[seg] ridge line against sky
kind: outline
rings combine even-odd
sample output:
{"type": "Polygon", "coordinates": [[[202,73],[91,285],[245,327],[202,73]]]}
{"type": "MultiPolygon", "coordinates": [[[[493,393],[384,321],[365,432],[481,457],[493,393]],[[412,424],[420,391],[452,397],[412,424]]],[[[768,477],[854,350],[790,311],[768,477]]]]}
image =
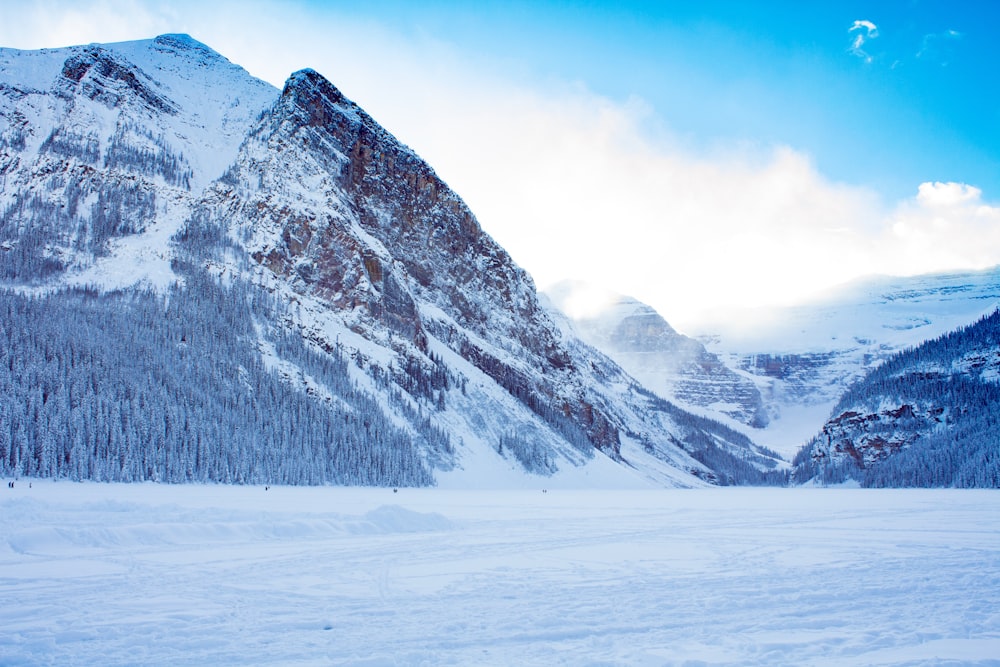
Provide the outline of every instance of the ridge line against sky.
{"type": "Polygon", "coordinates": [[[1000,143],[999,4],[907,0],[804,8],[795,3],[513,2],[458,3],[432,2],[160,2],[153,0],[48,0],[5,5],[0,46],[37,48],[143,39],[167,32],[186,32],[275,86],[303,66],[318,70],[424,158],[468,203],[486,229],[544,286],[564,278],[583,279],[649,302],[675,325],[696,322],[703,309],[793,303],[838,283],[871,273],[906,274],[987,267],[1000,263],[1000,143]]]}

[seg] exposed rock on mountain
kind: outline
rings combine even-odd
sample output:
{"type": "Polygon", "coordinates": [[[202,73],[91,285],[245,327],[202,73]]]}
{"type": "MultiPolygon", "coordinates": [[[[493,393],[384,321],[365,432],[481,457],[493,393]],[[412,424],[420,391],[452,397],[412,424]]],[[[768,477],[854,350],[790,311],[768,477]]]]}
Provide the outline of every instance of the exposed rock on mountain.
{"type": "Polygon", "coordinates": [[[608,355],[651,390],[686,407],[725,416],[747,425],[761,428],[767,424],[767,418],[758,389],[751,379],[725,366],[717,356],[708,352],[698,341],[678,333],[652,308],[630,297],[602,291],[582,283],[566,281],[552,287],[545,292],[556,307],[569,314],[578,333],[587,342],[608,355]],[[582,299],[596,305],[592,308],[578,308],[582,299]]]}
{"type": "Polygon", "coordinates": [[[1000,486],[1000,310],[980,321],[892,357],[853,386],[843,396],[822,429],[795,458],[795,476],[799,481],[816,480],[835,483],[852,477],[869,486],[1000,486]]]}
{"type": "Polygon", "coordinates": [[[818,431],[847,387],[896,353],[969,324],[1000,305],[1000,268],[985,271],[928,275],[902,278],[874,277],[846,285],[809,304],[785,308],[731,311],[716,321],[693,323],[690,331],[731,369],[755,380],[770,421],[755,439],[789,457],[818,431]]]}
{"type": "Polygon", "coordinates": [[[2,291],[3,307],[27,329],[39,311],[65,326],[35,328],[28,338],[11,329],[4,331],[8,368],[25,367],[0,378],[6,388],[0,409],[12,426],[0,441],[0,466],[5,472],[90,478],[309,483],[524,485],[540,474],[550,482],[599,486],[783,481],[776,458],[725,426],[687,413],[649,393],[611,361],[576,338],[540,306],[532,281],[479,226],[470,210],[427,165],[312,69],[296,72],[278,92],[187,36],[165,35],[154,40],[31,52],[0,50],[0,271],[11,291],[2,291]],[[78,346],[70,343],[67,332],[74,318],[88,323],[78,346]]]}

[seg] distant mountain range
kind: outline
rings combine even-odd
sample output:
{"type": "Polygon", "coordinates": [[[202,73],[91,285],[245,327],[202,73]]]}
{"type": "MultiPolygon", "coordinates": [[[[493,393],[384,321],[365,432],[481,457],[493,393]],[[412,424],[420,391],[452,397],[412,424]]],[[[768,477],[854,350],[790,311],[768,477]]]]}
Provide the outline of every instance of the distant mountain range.
{"type": "Polygon", "coordinates": [[[738,423],[758,428],[766,426],[768,420],[759,389],[747,375],[730,369],[714,354],[707,351],[702,343],[679,333],[654,309],[632,298],[579,282],[566,281],[550,287],[545,293],[553,305],[571,318],[577,332],[584,340],[609,356],[648,388],[688,409],[698,411],[716,418],[729,418],[738,423]],[[574,304],[585,302],[598,306],[577,312],[574,304]]]}
{"type": "Polygon", "coordinates": [[[983,271],[935,274],[903,278],[875,277],[859,280],[832,291],[810,303],[794,307],[730,312],[723,318],[698,324],[687,331],[733,370],[750,375],[759,388],[770,421],[757,440],[790,457],[817,432],[848,386],[896,353],[969,324],[1000,307],[1000,268],[983,271]]]}
{"type": "Polygon", "coordinates": [[[3,474],[132,481],[473,486],[696,486],[708,483],[783,483],[788,475],[778,457],[736,430],[658,396],[580,338],[540,302],[531,279],[479,226],[473,214],[424,161],[314,70],[295,72],[279,92],[187,35],[163,35],[152,40],[32,51],[0,49],[0,343],[0,465],[3,474]]]}
{"type": "Polygon", "coordinates": [[[629,487],[858,481],[870,485],[998,486],[995,385],[999,368],[995,310],[1000,302],[1000,270],[856,282],[810,305],[767,312],[734,312],[680,334],[657,311],[627,296],[603,293],[597,311],[572,308],[587,286],[564,282],[540,298],[530,277],[480,227],[471,211],[425,162],[313,69],[295,72],[278,91],[187,35],[163,35],[152,40],[27,51],[0,48],[0,474],[130,481],[384,485],[629,487]]]}
{"type": "Polygon", "coordinates": [[[917,382],[922,372],[902,372],[895,382],[912,386],[910,402],[894,394],[882,397],[878,391],[887,369],[907,364],[908,351],[926,341],[949,335],[949,354],[978,362],[955,366],[954,384],[962,381],[989,396],[995,379],[991,360],[1000,350],[993,337],[983,333],[1000,301],[1000,268],[986,271],[927,275],[908,278],[873,277],[847,285],[809,304],[784,309],[739,311],[692,329],[698,340],[678,333],[654,310],[636,300],[580,283],[562,283],[548,290],[553,303],[569,313],[579,335],[622,365],[649,388],[679,404],[729,424],[760,445],[796,460],[793,481],[841,482],[849,478],[882,485],[954,485],[997,486],[991,462],[1000,458],[1000,437],[988,409],[964,393],[956,394],[938,373],[932,382],[917,382]],[[913,468],[926,464],[920,475],[888,475],[897,454],[913,468]],[[971,335],[959,334],[956,330],[984,317],[971,335]],[[964,444],[952,450],[943,445],[960,433],[964,444]],[[947,466],[937,459],[944,450],[955,458],[947,466]],[[852,405],[862,393],[868,403],[852,405]],[[908,446],[933,441],[935,445],[908,446]],[[692,384],[703,391],[688,391],[692,384]]]}

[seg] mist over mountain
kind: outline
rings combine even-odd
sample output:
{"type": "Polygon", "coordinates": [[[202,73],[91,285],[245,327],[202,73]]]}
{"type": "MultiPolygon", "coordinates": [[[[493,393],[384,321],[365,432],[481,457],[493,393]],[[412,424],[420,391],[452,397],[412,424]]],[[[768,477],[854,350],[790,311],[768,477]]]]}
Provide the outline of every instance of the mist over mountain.
{"type": "Polygon", "coordinates": [[[851,479],[872,486],[997,486],[995,466],[1000,438],[994,427],[992,358],[1000,353],[992,331],[1000,298],[1000,269],[990,270],[935,274],[901,278],[877,277],[856,281],[808,304],[760,313],[738,313],[703,328],[700,339],[734,370],[746,372],[756,380],[771,421],[756,440],[795,460],[793,482],[838,483],[851,479]]]}
{"type": "Polygon", "coordinates": [[[997,486],[993,465],[1000,436],[991,425],[995,358],[1000,352],[989,329],[1000,301],[1000,270],[985,271],[927,275],[908,278],[872,278],[850,284],[813,303],[783,310],[738,312],[707,326],[701,337],[715,353],[709,352],[698,341],[676,332],[655,310],[630,298],[578,282],[559,283],[546,292],[555,305],[567,313],[577,333],[610,356],[649,387],[693,410],[711,411],[757,443],[795,458],[794,482],[839,483],[852,479],[879,486],[997,486]],[[770,420],[753,428],[732,418],[753,413],[736,411],[742,404],[766,413],[770,420]],[[929,372],[926,361],[944,336],[946,358],[929,372]],[[753,388],[750,401],[736,402],[732,378],[753,388]],[[683,390],[693,382],[704,390],[692,395],[714,401],[698,405],[683,390]],[[904,369],[913,354],[922,360],[915,369],[904,369]],[[897,373],[890,383],[885,373],[897,373]]]}
{"type": "Polygon", "coordinates": [[[564,281],[547,289],[545,293],[555,306],[566,313],[583,339],[612,358],[648,388],[688,409],[698,410],[715,418],[726,418],[757,428],[765,427],[768,421],[759,390],[752,380],[724,365],[717,355],[708,352],[700,342],[677,332],[664,318],[651,307],[632,298],[579,282],[564,281]]]}
{"type": "Polygon", "coordinates": [[[1000,307],[1000,268],[986,270],[935,274],[907,277],[873,277],[853,282],[815,298],[812,302],[785,308],[733,310],[716,318],[689,325],[687,332],[732,370],[752,379],[760,391],[769,422],[755,439],[789,458],[816,434],[845,390],[894,354],[970,324],[1000,307]]]}
{"type": "Polygon", "coordinates": [[[152,40],[36,51],[0,50],[0,258],[3,360],[0,366],[0,467],[3,473],[104,480],[212,481],[250,483],[500,486],[504,485],[689,486],[711,483],[782,483],[780,461],[732,428],[687,412],[655,395],[541,306],[532,280],[479,226],[473,214],[424,161],[314,70],[296,71],[279,92],[187,35],[163,35],[152,40]]]}

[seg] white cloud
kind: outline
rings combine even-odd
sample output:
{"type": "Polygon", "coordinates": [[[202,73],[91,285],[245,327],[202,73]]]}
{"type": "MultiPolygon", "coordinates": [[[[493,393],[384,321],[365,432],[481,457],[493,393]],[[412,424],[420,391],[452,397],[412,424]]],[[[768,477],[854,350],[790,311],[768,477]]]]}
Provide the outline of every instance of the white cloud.
{"type": "Polygon", "coordinates": [[[948,208],[979,201],[981,197],[981,190],[967,184],[957,183],[926,182],[919,185],[917,199],[918,203],[925,208],[948,208]]]}
{"type": "Polygon", "coordinates": [[[879,35],[878,27],[872,22],[868,20],[855,20],[852,25],[848,30],[848,33],[854,35],[848,51],[854,55],[861,58],[867,62],[872,62],[873,58],[862,48],[867,41],[877,38],[879,35]]]}
{"type": "Polygon", "coordinates": [[[928,34],[923,37],[920,50],[916,53],[916,58],[943,66],[947,66],[954,54],[954,44],[963,38],[963,34],[955,30],[950,29],[939,33],[928,34]]]}
{"type": "MultiPolygon", "coordinates": [[[[873,191],[831,182],[818,172],[807,155],[787,147],[726,146],[694,154],[657,123],[656,112],[640,99],[609,100],[580,85],[562,82],[528,82],[510,76],[507,63],[484,62],[425,37],[399,34],[375,23],[306,13],[284,4],[188,3],[181,19],[152,3],[103,1],[90,4],[55,2],[7,10],[9,20],[0,27],[0,42],[26,47],[147,37],[160,32],[188,32],[257,75],[279,86],[291,71],[308,66],[321,72],[433,165],[440,175],[468,202],[484,227],[543,285],[565,278],[583,279],[647,301],[676,325],[713,306],[787,304],[819,290],[867,273],[916,273],[934,270],[981,267],[1000,262],[1000,209],[983,201],[980,190],[958,183],[924,183],[908,201],[887,206],[873,191]],[[54,10],[70,12],[50,20],[54,10]]],[[[851,27],[865,40],[877,35],[877,26],[866,20],[851,27]]]]}
{"type": "Polygon", "coordinates": [[[983,201],[981,190],[964,183],[922,183],[914,199],[901,203],[888,221],[888,229],[881,242],[887,261],[886,272],[906,275],[959,268],[985,268],[997,264],[1000,259],[1000,207],[983,201]]]}
{"type": "Polygon", "coordinates": [[[873,22],[866,20],[856,20],[848,31],[864,31],[867,38],[873,38],[878,36],[878,28],[873,22]]]}

